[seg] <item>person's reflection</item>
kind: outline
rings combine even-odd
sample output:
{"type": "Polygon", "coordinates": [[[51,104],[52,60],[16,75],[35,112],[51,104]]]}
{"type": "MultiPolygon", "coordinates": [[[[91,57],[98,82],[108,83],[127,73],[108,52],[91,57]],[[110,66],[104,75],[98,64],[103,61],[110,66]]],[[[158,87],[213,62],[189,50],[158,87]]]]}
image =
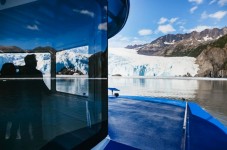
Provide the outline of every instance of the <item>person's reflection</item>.
{"type": "Polygon", "coordinates": [[[16,69],[13,63],[4,63],[1,70],[0,91],[0,143],[0,149],[9,149],[9,147],[13,145],[13,142],[15,142],[17,134],[17,130],[19,126],[18,113],[18,105],[19,107],[18,98],[18,89],[19,91],[18,85],[19,87],[17,80],[13,80],[16,76],[16,69]]]}
{"type": "Polygon", "coordinates": [[[21,122],[20,127],[21,138],[25,145],[32,143],[33,146],[38,145],[36,146],[40,145],[43,140],[42,119],[42,97],[44,92],[48,92],[49,90],[43,80],[43,77],[42,72],[36,69],[37,65],[36,55],[32,54],[28,55],[24,58],[25,62],[25,66],[20,67],[19,72],[19,77],[23,78],[23,83],[21,83],[22,93],[21,97],[23,101],[22,104],[20,113],[21,118],[21,122]]]}

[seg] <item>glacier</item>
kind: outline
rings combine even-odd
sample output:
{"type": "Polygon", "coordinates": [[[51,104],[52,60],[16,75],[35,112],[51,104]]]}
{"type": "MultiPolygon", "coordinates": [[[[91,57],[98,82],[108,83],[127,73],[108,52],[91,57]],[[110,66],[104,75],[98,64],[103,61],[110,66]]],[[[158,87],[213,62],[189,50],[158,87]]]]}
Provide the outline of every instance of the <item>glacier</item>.
{"type": "Polygon", "coordinates": [[[24,58],[25,56],[30,54],[34,54],[36,55],[37,63],[37,69],[41,71],[44,75],[50,75],[50,62],[51,64],[50,59],[50,54],[48,53],[3,53],[1,54],[0,55],[0,69],[1,69],[3,64],[7,62],[12,63],[16,66],[21,66],[25,65],[24,58]]]}
{"type": "Polygon", "coordinates": [[[198,69],[199,71],[199,65],[195,64],[196,58],[190,57],[171,57],[153,56],[141,55],[137,54],[137,50],[132,49],[120,48],[109,48],[108,69],[108,75],[111,76],[119,74],[120,75],[124,77],[140,76],[153,77],[174,77],[183,76],[189,74],[192,76],[196,76],[198,69]]]}
{"type": "MultiPolygon", "coordinates": [[[[81,46],[83,47],[79,47],[70,49],[63,51],[58,51],[56,54],[56,72],[58,72],[64,67],[72,69],[79,70],[84,74],[88,74],[88,61],[91,54],[88,54],[88,46],[81,46]]],[[[1,69],[3,64],[7,62],[13,63],[16,66],[21,66],[25,65],[24,60],[25,55],[34,54],[36,55],[37,63],[37,69],[41,71],[45,76],[50,76],[51,66],[51,55],[48,53],[1,53],[0,56],[0,69],[1,69]]]]}
{"type": "MultiPolygon", "coordinates": [[[[124,77],[135,77],[139,76],[152,77],[174,77],[183,76],[189,74],[192,76],[196,76],[198,69],[199,71],[199,66],[195,63],[196,59],[192,57],[171,57],[151,56],[141,55],[137,54],[137,50],[132,49],[120,48],[109,48],[108,65],[108,75],[111,76],[118,74],[124,77]]],[[[89,67],[88,66],[89,57],[92,55],[88,53],[88,47],[83,48],[79,49],[72,49],[70,50],[57,52],[56,57],[56,72],[60,71],[63,67],[70,68],[74,68],[75,70],[79,70],[84,74],[88,74],[89,67]]],[[[7,62],[11,62],[18,66],[24,66],[24,57],[30,53],[2,53],[0,56],[0,70],[3,63],[7,62]]],[[[35,53],[38,61],[37,65],[37,69],[43,72],[44,75],[50,75],[50,54],[46,53],[35,53]]]]}
{"type": "Polygon", "coordinates": [[[70,50],[68,51],[69,50],[65,51],[57,52],[56,57],[56,72],[58,72],[64,67],[69,68],[73,69],[72,68],[76,70],[80,70],[84,75],[87,75],[88,73],[88,65],[89,57],[92,55],[85,53],[78,53],[78,51],[72,51],[70,50]]]}

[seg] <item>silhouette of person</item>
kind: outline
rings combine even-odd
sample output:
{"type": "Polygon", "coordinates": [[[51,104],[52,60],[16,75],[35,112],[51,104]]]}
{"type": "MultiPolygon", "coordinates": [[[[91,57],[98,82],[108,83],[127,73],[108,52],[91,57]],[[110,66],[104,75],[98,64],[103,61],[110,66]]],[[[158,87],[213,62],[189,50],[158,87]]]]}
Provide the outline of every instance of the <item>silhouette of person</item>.
{"type": "Polygon", "coordinates": [[[43,77],[42,72],[36,69],[37,65],[36,55],[34,54],[30,54],[32,55],[28,55],[24,58],[25,64],[25,66],[20,67],[19,72],[19,76],[22,78],[23,82],[21,85],[22,91],[22,98],[23,100],[21,108],[21,122],[20,126],[21,138],[25,145],[31,143],[32,140],[34,142],[31,144],[35,144],[39,145],[40,141],[41,143],[43,139],[42,120],[42,97],[44,93],[48,93],[50,91],[49,90],[43,80],[43,77]]]}
{"type": "Polygon", "coordinates": [[[17,133],[17,130],[19,126],[18,115],[17,117],[18,111],[18,84],[17,80],[13,80],[16,76],[16,69],[13,63],[4,63],[1,70],[0,83],[0,132],[0,145],[1,149],[9,149],[9,146],[15,141],[17,133]],[[10,126],[9,124],[11,124],[11,128],[10,126]]]}

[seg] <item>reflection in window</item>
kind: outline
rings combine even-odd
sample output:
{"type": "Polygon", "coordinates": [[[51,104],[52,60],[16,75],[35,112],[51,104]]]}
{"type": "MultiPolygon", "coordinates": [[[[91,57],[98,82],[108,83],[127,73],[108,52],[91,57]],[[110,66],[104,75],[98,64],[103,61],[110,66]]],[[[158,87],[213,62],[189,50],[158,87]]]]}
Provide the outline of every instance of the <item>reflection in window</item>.
{"type": "MultiPolygon", "coordinates": [[[[105,78],[107,73],[107,30],[99,27],[107,22],[107,14],[106,10],[107,4],[107,0],[85,0],[81,1],[69,0],[65,1],[59,0],[26,0],[31,2],[24,5],[18,1],[8,0],[6,4],[0,8],[0,53],[3,52],[4,57],[13,54],[13,57],[6,59],[1,56],[0,63],[8,62],[12,62],[17,66],[24,66],[24,55],[19,58],[12,58],[15,56],[28,53],[35,53],[38,60],[38,65],[37,69],[43,72],[44,77],[50,74],[50,78],[44,78],[48,86],[51,87],[51,91],[44,95],[39,99],[31,93],[29,88],[19,89],[18,93],[24,97],[14,96],[14,101],[18,102],[24,111],[18,113],[20,122],[26,122],[25,125],[21,125],[21,132],[26,133],[32,129],[34,138],[27,136],[21,136],[20,140],[15,141],[25,149],[55,149],[60,146],[63,149],[75,149],[82,142],[89,140],[94,137],[99,141],[107,135],[107,93],[107,78],[105,78]],[[40,121],[28,126],[33,118],[40,121]],[[46,53],[50,53],[39,57],[37,53],[46,53]],[[9,1],[18,5],[9,6],[9,1]],[[29,109],[31,113],[25,111],[29,109]],[[36,125],[38,129],[33,128],[36,125]],[[76,96],[78,95],[86,95],[84,96],[76,96]],[[105,79],[99,79],[100,77],[105,79]]],[[[11,136],[10,140],[5,138],[3,142],[10,146],[13,145],[15,139],[11,136]]],[[[11,98],[14,94],[4,94],[0,91],[0,96],[6,96],[11,98]]],[[[1,123],[4,132],[7,123],[1,123]]],[[[8,109],[2,110],[3,114],[7,114],[8,109]]],[[[36,79],[30,79],[31,83],[35,83],[36,79]]],[[[0,107],[5,103],[1,100],[0,107]]],[[[27,79],[21,78],[21,82],[27,79]]],[[[90,146],[86,145],[88,147],[92,147],[92,141],[90,146]]],[[[16,124],[12,123],[12,128],[16,124]]],[[[1,145],[0,149],[4,149],[1,145]]],[[[12,149],[19,149],[17,147],[12,149]]]]}
{"type": "Polygon", "coordinates": [[[66,50],[61,51],[56,53],[56,75],[57,79],[56,80],[56,90],[62,92],[79,95],[88,96],[88,60],[90,56],[90,54],[88,54],[88,46],[80,46],[82,47],[78,47],[66,50]]]}
{"type": "Polygon", "coordinates": [[[34,54],[36,55],[37,63],[37,69],[41,71],[43,74],[43,79],[48,88],[50,89],[51,85],[50,75],[51,65],[50,66],[51,61],[50,56],[51,58],[50,53],[4,53],[0,54],[0,69],[1,69],[3,64],[6,63],[12,63],[16,66],[17,70],[16,70],[18,73],[20,65],[21,66],[25,66],[24,57],[27,55],[34,54]]]}

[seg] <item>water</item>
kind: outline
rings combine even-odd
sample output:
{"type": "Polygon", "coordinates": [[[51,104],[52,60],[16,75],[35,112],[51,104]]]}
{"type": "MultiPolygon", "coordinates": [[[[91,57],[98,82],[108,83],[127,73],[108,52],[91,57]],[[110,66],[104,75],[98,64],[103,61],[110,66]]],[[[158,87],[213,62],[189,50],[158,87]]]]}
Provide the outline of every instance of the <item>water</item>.
{"type": "MultiPolygon", "coordinates": [[[[85,76],[79,76],[71,75],[73,76],[67,75],[57,75],[56,80],[56,91],[72,94],[80,95],[84,96],[88,96],[89,92],[88,94],[88,76],[84,75],[85,76]]],[[[45,75],[43,78],[44,81],[48,88],[51,89],[51,79],[50,75],[45,75]]]]}
{"type": "Polygon", "coordinates": [[[62,92],[73,94],[79,95],[88,96],[88,78],[83,78],[73,77],[69,78],[65,77],[61,77],[59,76],[56,80],[56,90],[62,92]]]}
{"type": "Polygon", "coordinates": [[[192,79],[193,78],[129,78],[117,77],[109,78],[109,87],[114,87],[120,89],[120,95],[146,96],[155,97],[163,97],[176,99],[180,99],[184,98],[190,101],[194,101],[204,108],[211,114],[224,124],[227,126],[227,80],[217,80],[196,78],[192,79]]]}
{"type": "MultiPolygon", "coordinates": [[[[224,124],[227,126],[227,80],[220,79],[198,78],[130,78],[116,77],[112,77],[108,79],[109,87],[114,87],[120,89],[119,95],[145,96],[154,97],[162,97],[174,99],[186,99],[190,101],[194,101],[204,108],[211,114],[224,124]]],[[[73,77],[76,79],[70,78],[62,78],[57,80],[57,90],[68,93],[80,95],[88,95],[88,80],[83,78],[77,78],[73,77]]],[[[109,90],[109,96],[111,93],[109,90]]]]}

